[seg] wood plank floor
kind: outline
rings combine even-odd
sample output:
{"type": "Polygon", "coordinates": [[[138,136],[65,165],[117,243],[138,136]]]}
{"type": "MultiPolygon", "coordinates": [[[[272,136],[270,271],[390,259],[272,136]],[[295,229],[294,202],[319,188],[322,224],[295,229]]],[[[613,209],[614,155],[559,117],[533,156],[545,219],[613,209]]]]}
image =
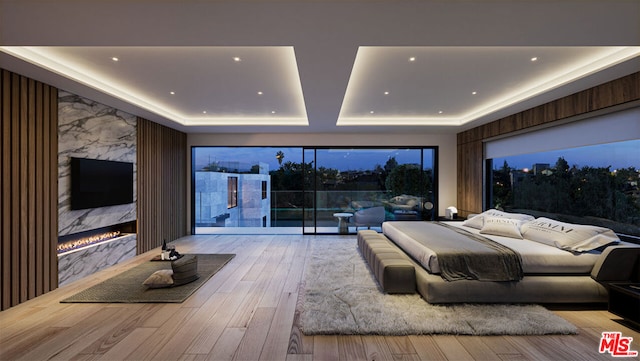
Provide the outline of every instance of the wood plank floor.
{"type": "Polygon", "coordinates": [[[339,237],[351,241],[355,236],[246,235],[187,236],[175,243],[180,253],[236,253],[236,257],[183,304],[61,304],[60,300],[137,264],[147,261],[156,252],[144,254],[0,313],[0,360],[141,360],[146,359],[169,360],[524,360],[612,360],[612,356],[597,352],[602,331],[620,331],[624,336],[633,337],[632,350],[640,350],[640,333],[622,325],[617,317],[602,309],[585,309],[581,307],[561,307],[553,310],[580,328],[579,334],[574,336],[460,336],[452,335],[384,337],[380,336],[304,336],[293,326],[300,283],[311,241],[339,237]]]}

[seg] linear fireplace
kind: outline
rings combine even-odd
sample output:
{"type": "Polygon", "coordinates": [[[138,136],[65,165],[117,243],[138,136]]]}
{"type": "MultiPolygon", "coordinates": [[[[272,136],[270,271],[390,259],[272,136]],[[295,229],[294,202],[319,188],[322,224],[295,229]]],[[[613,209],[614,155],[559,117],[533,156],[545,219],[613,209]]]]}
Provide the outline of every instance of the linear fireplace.
{"type": "Polygon", "coordinates": [[[76,250],[114,239],[122,235],[136,233],[136,221],[133,221],[124,223],[117,224],[86,231],[58,237],[57,253],[60,254],[76,250]]]}
{"type": "Polygon", "coordinates": [[[137,221],[132,221],[124,223],[59,237],[58,248],[58,282],[60,286],[87,276],[135,256],[137,239],[136,231],[137,221]]]}

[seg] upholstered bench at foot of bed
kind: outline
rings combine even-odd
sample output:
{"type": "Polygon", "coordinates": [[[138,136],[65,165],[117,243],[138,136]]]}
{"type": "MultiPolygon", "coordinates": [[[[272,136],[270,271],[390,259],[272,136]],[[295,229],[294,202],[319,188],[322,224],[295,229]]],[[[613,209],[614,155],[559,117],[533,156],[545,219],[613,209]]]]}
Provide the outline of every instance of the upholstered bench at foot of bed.
{"type": "Polygon", "coordinates": [[[415,267],[409,260],[407,255],[394,245],[383,235],[371,230],[362,230],[358,232],[358,246],[379,284],[386,293],[416,293],[416,284],[415,267]]]}

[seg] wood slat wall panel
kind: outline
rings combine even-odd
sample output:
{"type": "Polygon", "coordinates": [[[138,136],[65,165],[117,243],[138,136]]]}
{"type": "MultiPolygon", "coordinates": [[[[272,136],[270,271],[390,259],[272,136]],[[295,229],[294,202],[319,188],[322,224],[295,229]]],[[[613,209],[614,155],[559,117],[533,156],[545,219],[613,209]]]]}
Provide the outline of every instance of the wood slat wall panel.
{"type": "Polygon", "coordinates": [[[47,199],[51,199],[51,207],[47,207],[48,231],[48,235],[55,235],[55,237],[48,237],[45,243],[49,260],[47,267],[55,270],[55,272],[49,272],[49,284],[47,285],[50,289],[54,289],[58,287],[58,269],[57,258],[58,226],[58,206],[57,202],[58,196],[58,92],[56,88],[48,86],[44,88],[45,100],[45,105],[43,109],[45,113],[45,119],[47,119],[55,117],[55,122],[49,121],[48,134],[47,133],[48,147],[47,154],[52,155],[45,158],[48,163],[48,169],[46,174],[49,178],[47,184],[51,186],[45,188],[48,195],[47,199]]]}
{"type": "Polygon", "coordinates": [[[19,79],[20,83],[19,106],[20,121],[19,128],[19,147],[21,155],[19,163],[19,179],[22,181],[18,184],[19,194],[20,227],[19,236],[20,258],[19,267],[20,273],[19,298],[20,302],[27,300],[28,279],[29,249],[30,238],[28,232],[28,223],[34,220],[28,220],[29,216],[27,206],[28,195],[30,190],[26,187],[28,180],[27,163],[28,165],[29,150],[27,140],[27,110],[29,106],[27,99],[27,78],[20,76],[19,79]]]}
{"type": "MultiPolygon", "coordinates": [[[[27,189],[31,190],[35,189],[36,181],[35,172],[36,160],[36,151],[35,142],[36,138],[35,129],[35,106],[27,108],[27,144],[28,154],[27,167],[28,165],[27,174],[29,175],[27,179],[27,189]]],[[[30,299],[36,297],[36,270],[38,266],[36,262],[36,255],[38,247],[34,236],[36,233],[35,228],[37,223],[32,221],[27,223],[27,234],[30,235],[28,239],[28,264],[33,265],[33,269],[29,269],[27,284],[27,298],[30,299]]],[[[32,220],[36,219],[36,212],[37,206],[35,202],[35,194],[27,193],[27,203],[28,219],[32,220]]],[[[28,104],[35,104],[35,81],[28,78],[27,95],[27,100],[28,104]]]]}
{"type": "Polygon", "coordinates": [[[1,209],[0,230],[0,236],[2,240],[0,241],[1,253],[0,257],[2,261],[0,268],[0,290],[2,293],[0,299],[0,309],[4,309],[10,305],[10,293],[3,290],[10,288],[10,241],[10,224],[9,220],[10,208],[10,174],[11,154],[10,129],[11,123],[9,122],[11,109],[9,101],[10,81],[5,80],[9,73],[0,69],[0,97],[1,113],[2,153],[0,157],[2,162],[0,166],[0,181],[1,185],[0,196],[1,209]]]}
{"type": "Polygon", "coordinates": [[[478,157],[478,153],[482,159],[483,146],[481,141],[475,141],[459,145],[457,149],[458,166],[457,178],[458,190],[457,194],[458,202],[458,213],[465,216],[469,213],[476,213],[474,210],[482,207],[482,197],[477,198],[476,195],[478,194],[482,195],[482,182],[477,182],[476,179],[482,179],[482,167],[478,167],[474,164],[465,161],[468,159],[474,159],[478,157]],[[460,166],[461,162],[465,166],[460,166]]]}
{"type": "Polygon", "coordinates": [[[10,175],[11,179],[11,215],[12,219],[10,224],[11,228],[11,254],[13,255],[10,269],[11,275],[11,305],[19,304],[20,278],[19,280],[20,250],[20,239],[19,235],[20,229],[19,189],[20,182],[15,180],[19,180],[19,169],[21,157],[19,138],[20,111],[19,107],[20,77],[16,74],[11,74],[11,120],[11,171],[10,175]]]}
{"type": "Polygon", "coordinates": [[[57,240],[57,89],[11,72],[0,69],[1,135],[2,143],[0,200],[2,204],[0,243],[2,263],[0,281],[0,311],[19,304],[57,287],[57,256],[52,246],[57,240]]]}
{"type": "Polygon", "coordinates": [[[469,130],[457,134],[458,169],[457,173],[458,187],[458,208],[460,216],[464,217],[471,213],[477,213],[483,210],[482,200],[483,196],[483,169],[484,165],[482,141],[488,138],[521,130],[618,105],[640,99],[640,72],[632,74],[550,102],[469,130]]]}
{"type": "Polygon", "coordinates": [[[138,226],[137,249],[139,254],[160,246],[164,238],[169,242],[186,234],[186,165],[187,157],[186,134],[152,122],[142,118],[137,119],[137,196],[137,207],[138,226]]]}
{"type": "MultiPolygon", "coordinates": [[[[45,182],[44,165],[45,163],[43,146],[44,140],[44,123],[45,125],[43,110],[43,83],[36,83],[35,90],[35,100],[36,104],[35,109],[35,145],[34,149],[35,163],[35,185],[36,189],[43,189],[45,182]]],[[[36,268],[35,272],[36,280],[36,296],[45,293],[45,279],[48,279],[45,274],[45,266],[44,259],[46,246],[42,243],[36,242],[36,268]]],[[[45,233],[42,222],[35,222],[35,239],[42,239],[45,233]]],[[[45,198],[43,192],[37,192],[34,195],[35,203],[39,205],[43,204],[45,198]]],[[[36,219],[43,219],[44,211],[44,207],[36,207],[35,212],[36,219]]]]}

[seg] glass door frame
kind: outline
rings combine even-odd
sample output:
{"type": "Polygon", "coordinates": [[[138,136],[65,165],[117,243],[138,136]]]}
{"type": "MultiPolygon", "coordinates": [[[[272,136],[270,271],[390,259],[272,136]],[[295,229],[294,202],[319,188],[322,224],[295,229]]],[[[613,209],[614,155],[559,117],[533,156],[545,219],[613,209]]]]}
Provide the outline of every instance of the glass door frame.
{"type": "MultiPolygon", "coordinates": [[[[300,220],[302,234],[318,235],[327,234],[338,234],[338,219],[335,219],[335,232],[319,231],[318,220],[317,202],[318,198],[317,171],[317,150],[337,149],[342,150],[374,150],[378,149],[385,150],[420,150],[420,169],[424,172],[425,156],[426,151],[432,152],[432,190],[433,194],[429,197],[433,203],[430,220],[434,220],[437,215],[438,193],[438,146],[290,146],[286,148],[299,148],[302,152],[302,215],[300,220]],[[313,169],[308,169],[307,164],[312,164],[313,169]]],[[[252,146],[191,146],[191,216],[191,234],[196,234],[196,182],[195,178],[196,170],[194,166],[194,155],[197,148],[252,148],[252,146]]],[[[429,194],[421,193],[423,205],[427,201],[429,194]]],[[[420,216],[424,221],[427,213],[423,207],[420,216]]],[[[255,146],[255,148],[278,148],[274,146],[265,146],[261,147],[255,146]]]]}
{"type": "MultiPolygon", "coordinates": [[[[438,172],[439,146],[303,146],[303,166],[313,162],[313,169],[309,170],[303,168],[303,213],[302,226],[303,234],[308,235],[331,235],[340,234],[337,232],[318,232],[317,205],[317,198],[318,188],[316,183],[317,179],[316,173],[318,165],[317,160],[317,151],[325,149],[338,149],[343,150],[352,149],[356,150],[395,149],[399,149],[420,150],[420,170],[424,172],[424,158],[426,150],[432,151],[433,157],[432,162],[433,166],[432,171],[432,198],[433,207],[430,212],[431,216],[430,219],[425,219],[426,211],[421,212],[421,220],[428,220],[432,221],[436,219],[438,206],[438,172]],[[308,226],[306,216],[308,212],[312,212],[312,224],[308,226]],[[307,193],[312,194],[312,207],[308,207],[307,200],[307,193]],[[307,176],[311,177],[312,188],[307,190],[307,176]],[[313,152],[313,158],[311,161],[307,159],[307,152],[313,152]]],[[[423,203],[429,201],[423,199],[423,203]]]]}

